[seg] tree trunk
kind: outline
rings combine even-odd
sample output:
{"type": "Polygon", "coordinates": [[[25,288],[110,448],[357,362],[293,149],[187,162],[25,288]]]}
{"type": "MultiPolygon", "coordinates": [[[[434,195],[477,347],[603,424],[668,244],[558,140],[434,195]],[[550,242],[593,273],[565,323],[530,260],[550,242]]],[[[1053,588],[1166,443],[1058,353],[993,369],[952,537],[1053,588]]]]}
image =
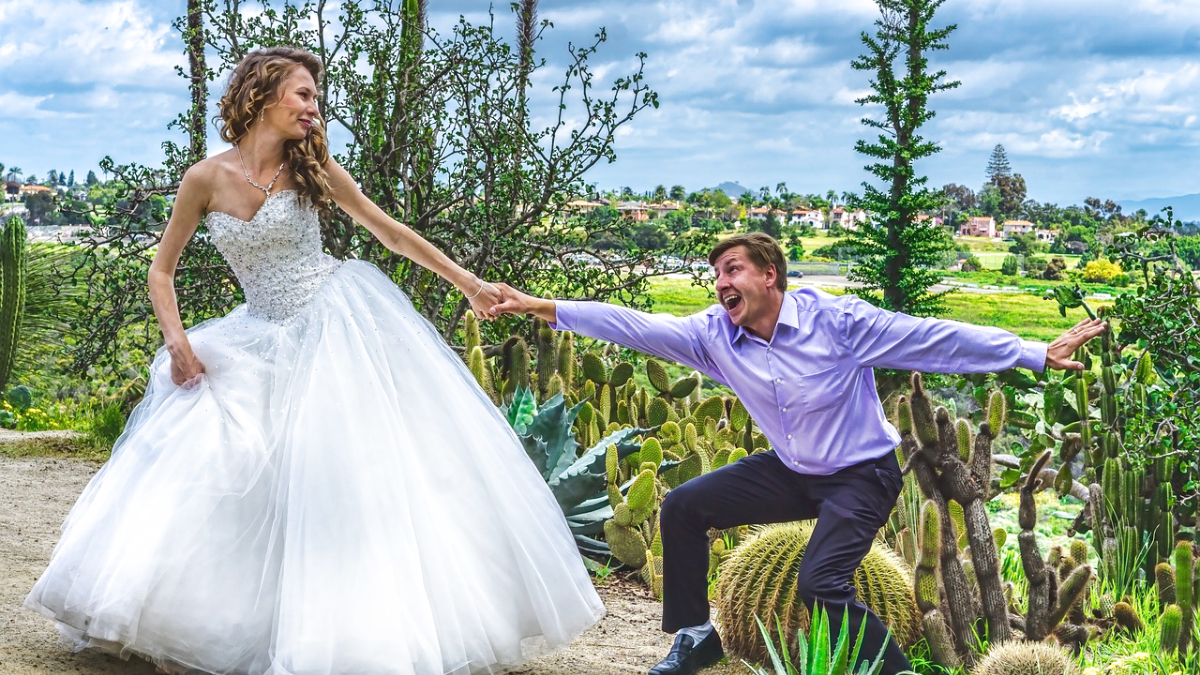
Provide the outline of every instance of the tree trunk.
{"type": "Polygon", "coordinates": [[[190,86],[192,105],[188,130],[190,141],[190,164],[195,164],[207,155],[206,132],[206,115],[207,87],[206,68],[204,50],[205,43],[201,0],[188,0],[188,21],[187,48],[191,81],[190,86]]]}

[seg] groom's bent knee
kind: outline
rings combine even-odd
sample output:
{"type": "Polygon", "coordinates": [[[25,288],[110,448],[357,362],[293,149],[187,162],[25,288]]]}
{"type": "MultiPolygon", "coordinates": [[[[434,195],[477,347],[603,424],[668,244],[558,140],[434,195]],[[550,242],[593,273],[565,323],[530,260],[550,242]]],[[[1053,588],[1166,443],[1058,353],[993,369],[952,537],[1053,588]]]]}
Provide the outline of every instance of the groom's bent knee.
{"type": "Polygon", "coordinates": [[[667,493],[661,507],[661,518],[664,523],[679,524],[698,521],[704,518],[702,506],[705,501],[704,491],[693,486],[689,487],[690,483],[685,483],[667,493]]]}

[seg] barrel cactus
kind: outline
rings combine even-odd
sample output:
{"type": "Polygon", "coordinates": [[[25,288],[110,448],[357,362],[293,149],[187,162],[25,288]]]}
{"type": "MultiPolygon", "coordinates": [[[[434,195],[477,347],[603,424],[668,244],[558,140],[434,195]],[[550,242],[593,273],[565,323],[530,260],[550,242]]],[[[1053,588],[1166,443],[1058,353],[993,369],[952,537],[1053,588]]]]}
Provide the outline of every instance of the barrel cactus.
{"type": "Polygon", "coordinates": [[[1079,675],[1080,671],[1069,653],[1062,649],[1043,642],[1007,642],[992,647],[972,671],[972,675],[1079,675]]]}
{"type": "MultiPolygon", "coordinates": [[[[726,648],[736,655],[760,661],[768,656],[756,618],[768,623],[777,617],[784,634],[790,636],[789,653],[795,653],[797,630],[808,630],[809,613],[796,592],[799,566],[814,527],[810,521],[762,526],[724,558],[721,567],[716,602],[726,648]]],[[[921,620],[913,590],[912,572],[899,556],[884,544],[876,541],[852,578],[859,599],[885,622],[901,645],[909,645],[920,636],[921,620]]]]}

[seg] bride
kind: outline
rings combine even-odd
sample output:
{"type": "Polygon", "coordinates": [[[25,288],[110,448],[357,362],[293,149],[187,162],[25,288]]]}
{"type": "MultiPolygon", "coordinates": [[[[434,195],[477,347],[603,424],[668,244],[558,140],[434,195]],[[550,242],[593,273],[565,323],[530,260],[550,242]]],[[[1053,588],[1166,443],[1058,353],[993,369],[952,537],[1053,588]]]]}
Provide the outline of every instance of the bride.
{"type": "Polygon", "coordinates": [[[604,614],[556,501],[511,430],[456,356],[383,273],[365,262],[336,260],[322,252],[317,212],[333,201],[390,249],[452,281],[485,319],[501,295],[365,198],[347,172],[330,158],[316,103],[320,61],[298,48],[272,48],[251,53],[235,68],[220,104],[222,135],[234,148],[195,164],[185,175],[149,276],[150,297],[166,343],[153,360],[148,388],[106,464],[91,481],[68,516],[48,567],[28,596],[25,605],[54,620],[74,645],[143,656],[162,671],[249,675],[435,675],[501,672],[539,652],[567,644],[604,614]],[[247,302],[229,315],[183,330],[172,280],[182,250],[202,218],[245,291],[247,302]]]}

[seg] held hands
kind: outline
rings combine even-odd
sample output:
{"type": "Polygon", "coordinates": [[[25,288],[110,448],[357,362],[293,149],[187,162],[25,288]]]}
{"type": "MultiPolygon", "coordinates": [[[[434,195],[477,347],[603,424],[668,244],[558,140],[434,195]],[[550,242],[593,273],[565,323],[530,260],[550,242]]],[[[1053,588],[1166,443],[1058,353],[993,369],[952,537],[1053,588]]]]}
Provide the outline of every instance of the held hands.
{"type": "Polygon", "coordinates": [[[1082,345],[1108,329],[1108,324],[1100,319],[1085,319],[1054,340],[1047,348],[1046,369],[1073,370],[1083,370],[1083,364],[1072,359],[1074,352],[1082,345]]]}
{"type": "Polygon", "coordinates": [[[533,312],[532,303],[535,299],[528,295],[511,287],[503,282],[496,284],[501,293],[501,299],[497,304],[490,308],[491,312],[498,316],[504,314],[522,315],[533,312]]]}
{"type": "Polygon", "coordinates": [[[479,318],[490,321],[496,319],[498,315],[493,311],[493,307],[503,299],[501,292],[496,285],[478,279],[475,287],[464,291],[464,295],[468,300],[474,313],[479,318]]]}

